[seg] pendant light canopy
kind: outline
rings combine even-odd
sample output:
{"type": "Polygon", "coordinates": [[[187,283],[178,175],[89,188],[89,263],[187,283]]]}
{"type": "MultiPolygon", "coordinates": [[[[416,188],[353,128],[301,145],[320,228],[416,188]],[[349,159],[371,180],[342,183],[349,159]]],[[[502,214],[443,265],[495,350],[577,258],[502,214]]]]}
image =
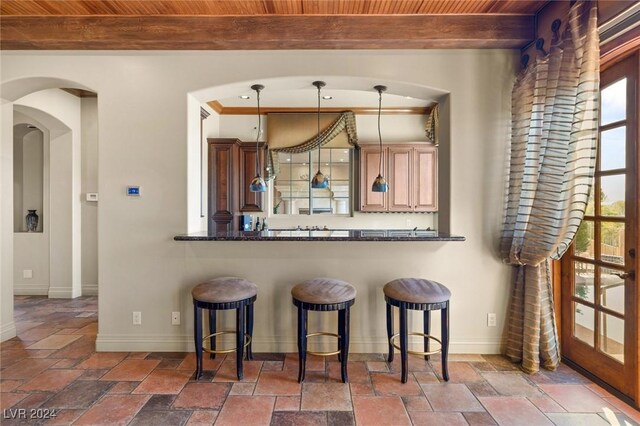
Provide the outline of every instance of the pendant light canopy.
{"type": "MultiPolygon", "coordinates": [[[[321,173],[320,166],[321,162],[320,153],[321,145],[318,141],[318,170],[312,179],[311,183],[311,187],[315,189],[324,189],[328,187],[328,178],[321,173]]],[[[327,84],[322,81],[314,81],[312,84],[317,87],[318,95],[318,103],[317,126],[317,134],[318,140],[320,137],[320,112],[321,92],[321,88],[327,84]]]]}
{"type": "Polygon", "coordinates": [[[382,93],[386,91],[387,87],[383,85],[378,85],[373,87],[379,94],[378,121],[379,147],[380,147],[379,158],[379,173],[372,185],[372,192],[388,192],[388,185],[385,179],[382,175],[382,161],[383,157],[382,146],[382,141],[380,125],[381,113],[382,93]]]}
{"type": "Polygon", "coordinates": [[[266,192],[267,188],[266,183],[260,174],[260,166],[259,143],[261,124],[260,101],[260,91],[264,89],[264,85],[256,84],[251,86],[252,90],[256,91],[257,99],[257,107],[258,123],[256,139],[256,175],[251,182],[250,187],[250,192],[266,192]]]}

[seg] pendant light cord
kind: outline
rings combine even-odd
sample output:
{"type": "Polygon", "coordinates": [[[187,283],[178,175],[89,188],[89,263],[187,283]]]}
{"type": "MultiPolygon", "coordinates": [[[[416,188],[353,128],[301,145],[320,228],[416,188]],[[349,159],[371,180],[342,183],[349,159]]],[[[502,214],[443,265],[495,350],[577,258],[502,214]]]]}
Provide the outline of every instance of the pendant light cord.
{"type": "Polygon", "coordinates": [[[261,127],[260,101],[260,90],[258,89],[256,90],[257,94],[257,105],[258,123],[256,141],[256,175],[260,177],[260,173],[259,150],[259,139],[261,127]]]}
{"type": "Polygon", "coordinates": [[[321,97],[321,87],[319,84],[317,88],[318,90],[318,103],[317,124],[317,132],[318,154],[318,171],[320,171],[320,167],[321,163],[320,158],[321,154],[320,150],[321,146],[320,139],[320,119],[321,97]]]}
{"type": "Polygon", "coordinates": [[[379,175],[382,175],[382,145],[381,128],[380,124],[381,120],[381,110],[382,92],[383,91],[379,90],[379,98],[378,119],[378,123],[379,145],[380,149],[379,166],[379,175]]]}

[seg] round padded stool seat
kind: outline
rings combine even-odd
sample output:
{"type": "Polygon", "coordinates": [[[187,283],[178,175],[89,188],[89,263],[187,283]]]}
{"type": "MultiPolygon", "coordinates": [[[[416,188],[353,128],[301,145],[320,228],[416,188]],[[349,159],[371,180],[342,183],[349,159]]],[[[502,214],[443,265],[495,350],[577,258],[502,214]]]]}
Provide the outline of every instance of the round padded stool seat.
{"type": "Polygon", "coordinates": [[[386,284],[383,289],[385,296],[396,300],[410,303],[423,304],[442,303],[449,300],[451,296],[449,289],[443,285],[437,282],[418,278],[401,278],[392,281],[386,284]]]}
{"type": "Polygon", "coordinates": [[[251,298],[257,295],[257,286],[248,280],[236,277],[220,277],[199,284],[192,289],[192,295],[193,299],[202,302],[215,304],[233,302],[251,298]]]}
{"type": "Polygon", "coordinates": [[[348,283],[343,281],[331,278],[315,278],[296,285],[291,292],[293,298],[301,302],[312,304],[337,304],[346,302],[355,299],[356,295],[356,291],[355,287],[348,283]]]}

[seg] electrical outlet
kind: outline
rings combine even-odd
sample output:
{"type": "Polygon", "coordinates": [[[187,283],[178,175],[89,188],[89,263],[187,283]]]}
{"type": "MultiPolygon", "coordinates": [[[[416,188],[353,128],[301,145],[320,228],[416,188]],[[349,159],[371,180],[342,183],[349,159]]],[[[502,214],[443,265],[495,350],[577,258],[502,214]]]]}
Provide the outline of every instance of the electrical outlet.
{"type": "Polygon", "coordinates": [[[137,311],[135,311],[132,313],[133,325],[141,325],[142,321],[142,317],[141,312],[137,311]]]}
{"type": "Polygon", "coordinates": [[[172,326],[173,325],[180,325],[180,312],[172,312],[171,319],[172,326]]]}
{"type": "Polygon", "coordinates": [[[23,278],[26,279],[31,279],[33,276],[33,271],[29,269],[25,269],[24,271],[23,269],[23,278]]]}
{"type": "Polygon", "coordinates": [[[487,316],[487,326],[490,327],[495,327],[496,325],[496,314],[494,313],[488,313],[487,316]]]}

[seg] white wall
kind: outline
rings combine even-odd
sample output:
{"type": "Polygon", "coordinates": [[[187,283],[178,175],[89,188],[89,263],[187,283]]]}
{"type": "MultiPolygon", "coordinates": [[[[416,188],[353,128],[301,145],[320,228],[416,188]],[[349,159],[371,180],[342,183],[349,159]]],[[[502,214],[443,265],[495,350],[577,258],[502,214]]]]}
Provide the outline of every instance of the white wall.
{"type": "Polygon", "coordinates": [[[81,191],[81,261],[82,295],[98,295],[98,259],[97,248],[98,244],[97,223],[98,203],[86,200],[86,193],[98,193],[98,123],[97,98],[93,97],[80,98],[81,108],[81,154],[82,158],[81,171],[82,178],[81,191]]]}
{"type": "Polygon", "coordinates": [[[99,283],[100,289],[98,350],[192,350],[190,288],[203,279],[230,274],[240,275],[258,283],[259,293],[256,309],[255,351],[294,350],[294,311],[288,290],[301,279],[328,274],[351,282],[358,288],[358,299],[353,309],[352,352],[385,350],[384,305],[381,289],[387,280],[403,276],[425,276],[446,284],[452,290],[451,343],[453,352],[498,352],[502,326],[486,328],[486,312],[495,312],[503,318],[509,293],[509,268],[501,263],[496,252],[502,214],[503,165],[508,141],[511,90],[516,52],[495,50],[413,51],[145,52],[55,52],[1,52],[3,82],[36,75],[75,81],[98,92],[99,132],[99,283]],[[450,93],[450,142],[451,232],[468,237],[466,242],[435,243],[227,242],[175,242],[172,237],[189,229],[190,203],[187,165],[189,124],[187,94],[200,89],[237,82],[254,82],[289,75],[304,76],[310,80],[338,75],[369,77],[381,83],[400,81],[437,88],[450,93]],[[143,186],[143,196],[134,200],[123,193],[127,183],[143,186]],[[183,326],[170,326],[170,312],[183,311],[183,326]],[[131,325],[131,311],[143,312],[143,325],[131,325]]]}

